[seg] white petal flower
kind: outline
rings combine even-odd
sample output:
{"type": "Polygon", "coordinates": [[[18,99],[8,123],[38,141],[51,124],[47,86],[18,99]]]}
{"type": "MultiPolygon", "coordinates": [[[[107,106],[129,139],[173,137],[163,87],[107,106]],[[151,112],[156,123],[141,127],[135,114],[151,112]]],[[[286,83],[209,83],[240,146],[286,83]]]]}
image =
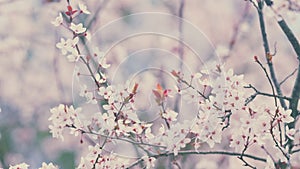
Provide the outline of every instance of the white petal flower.
{"type": "Polygon", "coordinates": [[[156,167],[155,166],[155,160],[157,160],[153,157],[143,156],[142,158],[146,165],[145,168],[148,169],[156,167]]]}
{"type": "Polygon", "coordinates": [[[288,125],[287,127],[286,125],[286,135],[289,139],[294,140],[294,136],[296,132],[296,130],[292,128],[293,129],[289,129],[288,125]]]}
{"type": "Polygon", "coordinates": [[[110,64],[107,64],[106,59],[104,56],[103,58],[99,58],[98,61],[98,62],[100,66],[101,67],[105,69],[109,68],[110,66],[110,64]]]}
{"type": "Polygon", "coordinates": [[[80,56],[81,55],[78,55],[76,50],[74,49],[75,50],[71,52],[71,54],[67,56],[68,61],[71,62],[77,62],[79,60],[80,56]]]}
{"type": "Polygon", "coordinates": [[[51,163],[47,164],[43,162],[42,165],[43,166],[38,169],[57,169],[59,168],[51,163]]]}
{"type": "Polygon", "coordinates": [[[15,166],[10,166],[9,169],[28,169],[29,165],[25,163],[20,163],[22,164],[13,165],[15,166]]]}
{"type": "Polygon", "coordinates": [[[48,120],[52,122],[51,126],[50,124],[49,126],[50,132],[54,138],[59,138],[63,140],[64,140],[64,138],[62,134],[65,127],[68,126],[77,126],[75,127],[81,126],[80,122],[78,118],[78,114],[80,113],[82,109],[80,108],[73,109],[75,108],[72,106],[69,107],[65,105],[61,104],[59,106],[55,107],[50,110],[51,114],[51,116],[48,120]]]}
{"type": "Polygon", "coordinates": [[[87,103],[96,104],[97,104],[97,102],[96,98],[95,98],[93,93],[91,92],[87,92],[85,96],[87,100],[87,103]]]}
{"type": "Polygon", "coordinates": [[[65,40],[64,38],[61,38],[61,41],[58,43],[56,45],[57,48],[61,49],[62,54],[65,55],[69,52],[74,53],[72,54],[77,53],[76,48],[75,50],[75,45],[78,43],[79,39],[78,37],[77,37],[73,39],[69,39],[65,40]]]}
{"type": "Polygon", "coordinates": [[[63,22],[63,18],[61,13],[60,12],[58,17],[55,17],[57,18],[53,21],[51,21],[52,24],[57,27],[58,26],[60,26],[63,22]]]}
{"type": "Polygon", "coordinates": [[[76,34],[80,34],[86,31],[86,28],[84,28],[82,23],[76,25],[73,23],[71,23],[70,29],[76,33],[76,34]]]}
{"type": "Polygon", "coordinates": [[[166,110],[162,115],[162,117],[166,119],[167,121],[171,122],[172,121],[176,121],[177,119],[178,113],[170,109],[166,110]]]}
{"type": "Polygon", "coordinates": [[[61,49],[61,53],[64,55],[68,54],[67,53],[67,47],[68,45],[65,39],[63,38],[60,39],[62,40],[58,43],[56,45],[57,48],[61,49]]]}
{"type": "MultiPolygon", "coordinates": [[[[69,47],[75,48],[75,45],[79,42],[79,38],[77,37],[73,38],[75,39],[69,39],[67,40],[68,46],[69,47]]],[[[69,51],[73,51],[71,50],[69,49],[69,51]]]]}
{"type": "Polygon", "coordinates": [[[79,9],[80,9],[82,13],[89,14],[91,14],[90,11],[87,10],[87,6],[84,4],[80,2],[79,2],[78,6],[79,4],[79,9]]]}
{"type": "Polygon", "coordinates": [[[294,121],[294,118],[291,116],[292,110],[288,109],[290,110],[286,110],[282,112],[282,118],[283,122],[288,123],[290,123],[294,121]]]}
{"type": "Polygon", "coordinates": [[[101,75],[98,73],[95,74],[95,80],[100,83],[105,83],[106,81],[106,77],[104,73],[103,75],[100,71],[101,75]]]}

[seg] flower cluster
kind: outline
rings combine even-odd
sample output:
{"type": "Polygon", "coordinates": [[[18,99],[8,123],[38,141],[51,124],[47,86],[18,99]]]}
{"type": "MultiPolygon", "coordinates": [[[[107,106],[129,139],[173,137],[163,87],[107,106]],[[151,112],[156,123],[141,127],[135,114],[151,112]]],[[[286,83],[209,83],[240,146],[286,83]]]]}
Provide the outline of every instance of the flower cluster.
{"type": "Polygon", "coordinates": [[[81,158],[80,165],[79,163],[78,169],[82,169],[101,168],[106,168],[119,169],[123,169],[128,165],[129,161],[123,158],[120,158],[114,154],[112,153],[105,155],[103,155],[102,150],[102,149],[99,144],[94,145],[96,146],[89,146],[89,152],[86,156],[81,158]]]}
{"type": "MultiPolygon", "coordinates": [[[[76,65],[75,72],[80,88],[79,96],[86,100],[83,104],[95,106],[97,110],[88,111],[88,115],[82,113],[83,106],[79,105],[75,108],[71,105],[60,104],[50,110],[51,115],[49,119],[52,123],[48,126],[53,137],[64,140],[64,130],[69,129],[74,136],[80,135],[80,142],[89,144],[86,155],[80,158],[77,169],[106,168],[118,169],[123,168],[132,168],[138,164],[147,169],[155,167],[157,159],[163,156],[180,156],[186,149],[194,154],[200,152],[202,147],[216,148],[224,139],[228,138],[227,149],[233,148],[236,153],[231,154],[239,157],[246,165],[251,166],[243,158],[249,148],[256,145],[267,153],[268,159],[263,159],[249,155],[247,157],[254,159],[259,159],[267,163],[267,168],[273,168],[276,161],[269,151],[268,146],[271,142],[274,149],[287,159],[282,162],[287,163],[290,157],[286,148],[289,141],[300,141],[299,130],[288,124],[297,120],[291,115],[293,111],[277,106],[271,106],[253,102],[248,100],[246,85],[243,75],[235,75],[232,69],[227,70],[224,65],[217,63],[208,63],[206,67],[194,74],[190,75],[190,79],[186,78],[182,72],[173,70],[171,73],[177,80],[176,92],[174,93],[163,85],[158,83],[152,91],[157,108],[157,118],[150,121],[143,120],[143,116],[139,116],[136,106],[139,100],[136,99],[140,88],[140,83],[133,83],[129,81],[124,84],[112,85],[110,79],[106,74],[110,67],[105,58],[105,53],[95,46],[86,53],[81,50],[82,45],[88,48],[84,42],[90,38],[86,24],[75,22],[78,15],[91,13],[84,4],[79,3],[78,9],[74,9],[68,0],[67,11],[59,14],[52,24],[57,27],[62,26],[72,33],[70,38],[61,38],[56,46],[70,62],[76,62],[83,65],[85,70],[76,65]],[[194,120],[179,119],[180,113],[170,107],[168,103],[172,98],[174,94],[179,94],[187,103],[196,106],[194,120]],[[124,143],[129,144],[135,147],[135,157],[126,157],[119,155],[115,147],[124,143]]],[[[27,169],[29,165],[23,163],[10,167],[10,169],[27,169]]],[[[57,169],[56,165],[43,163],[41,169],[57,169]]],[[[275,93],[267,95],[276,98],[275,93]]]]}
{"type": "Polygon", "coordinates": [[[66,10],[65,14],[70,17],[68,18],[69,20],[64,22],[63,16],[60,12],[58,16],[54,21],[51,22],[55,27],[62,26],[69,29],[68,30],[72,31],[74,37],[66,39],[62,38],[61,38],[60,42],[56,44],[56,47],[60,49],[62,54],[65,55],[70,62],[77,62],[81,55],[77,45],[79,40],[79,37],[85,37],[90,40],[90,35],[87,31],[87,27],[86,29],[81,22],[77,24],[72,22],[72,20],[82,13],[85,14],[90,14],[90,11],[88,11],[86,5],[79,3],[79,10],[74,10],[70,3],[67,7],[67,12],[66,10]]]}
{"type": "MultiPolygon", "coordinates": [[[[25,163],[21,163],[13,166],[10,166],[9,169],[28,169],[29,165],[25,163]]],[[[37,169],[57,169],[59,168],[51,163],[47,164],[46,163],[42,163],[42,166],[39,168],[37,169]]]]}
{"type": "MultiPolygon", "coordinates": [[[[49,127],[51,133],[54,138],[62,138],[60,139],[64,140],[63,133],[63,129],[64,131],[65,127],[79,128],[82,126],[81,122],[78,117],[78,116],[82,109],[80,108],[74,109],[74,107],[72,106],[68,107],[67,105],[60,104],[59,106],[55,107],[50,110],[51,114],[51,116],[49,119],[52,123],[49,127]]],[[[76,133],[78,132],[73,131],[76,133]]]]}

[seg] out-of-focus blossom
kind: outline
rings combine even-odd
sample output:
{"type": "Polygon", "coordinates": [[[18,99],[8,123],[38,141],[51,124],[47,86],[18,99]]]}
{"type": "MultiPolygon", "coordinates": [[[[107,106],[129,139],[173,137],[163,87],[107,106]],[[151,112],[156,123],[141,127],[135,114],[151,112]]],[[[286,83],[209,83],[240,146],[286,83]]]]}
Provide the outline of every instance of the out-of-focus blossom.
{"type": "Polygon", "coordinates": [[[64,55],[65,55],[69,52],[73,53],[76,52],[77,52],[75,48],[75,45],[78,43],[79,39],[78,37],[77,37],[73,39],[69,39],[65,40],[64,38],[61,38],[60,43],[59,41],[56,45],[57,48],[61,49],[61,53],[64,55]]]}
{"type": "Polygon", "coordinates": [[[29,165],[25,163],[20,163],[22,164],[13,165],[15,166],[10,166],[9,169],[28,169],[29,165]]]}
{"type": "Polygon", "coordinates": [[[56,27],[61,25],[63,22],[63,18],[61,13],[60,12],[58,18],[57,16],[55,20],[51,22],[55,27],[56,25],[56,27]]]}
{"type": "Polygon", "coordinates": [[[100,83],[105,83],[107,79],[105,75],[106,74],[99,72],[101,73],[96,73],[95,76],[96,81],[100,83]]]}
{"type": "Polygon", "coordinates": [[[43,162],[42,165],[43,166],[38,169],[57,169],[59,168],[51,163],[47,164],[43,162]]]}
{"type": "Polygon", "coordinates": [[[81,57],[80,56],[75,46],[78,43],[79,39],[79,38],[77,37],[73,39],[68,39],[66,40],[63,38],[62,37],[60,42],[56,44],[56,47],[60,49],[62,54],[65,55],[68,53],[70,53],[66,56],[69,62],[74,62],[79,61],[77,60],[81,57]]]}
{"type": "Polygon", "coordinates": [[[292,110],[288,109],[289,110],[285,110],[281,107],[280,107],[276,110],[277,112],[277,120],[280,122],[289,123],[294,121],[294,118],[291,116],[292,110]]]}
{"type": "Polygon", "coordinates": [[[72,52],[68,55],[67,56],[68,61],[71,62],[77,62],[79,60],[80,56],[78,53],[75,49],[75,47],[73,51],[72,49],[72,52]]]}
{"type": "Polygon", "coordinates": [[[106,155],[101,155],[102,149],[99,144],[94,145],[96,146],[89,146],[89,150],[88,154],[84,157],[82,157],[79,165],[78,165],[77,169],[90,169],[94,167],[97,168],[103,168],[120,169],[124,169],[127,164],[128,166],[129,162],[128,160],[124,158],[120,158],[114,154],[113,153],[106,155]]]}
{"type": "Polygon", "coordinates": [[[215,52],[219,55],[217,56],[224,57],[228,56],[228,55],[230,51],[230,49],[226,46],[222,45],[218,45],[216,48],[215,52]]]}
{"type": "Polygon", "coordinates": [[[110,64],[107,64],[106,58],[104,57],[100,58],[99,56],[98,60],[99,66],[102,68],[106,69],[110,67],[110,64]]]}
{"type": "Polygon", "coordinates": [[[212,169],[218,169],[220,168],[217,163],[214,163],[216,162],[212,159],[201,159],[200,161],[196,163],[195,168],[200,169],[209,169],[207,168],[212,169]]]}
{"type": "Polygon", "coordinates": [[[68,51],[67,49],[68,45],[67,41],[63,38],[61,38],[60,42],[56,44],[56,47],[60,49],[61,49],[61,53],[64,55],[66,55],[68,51]]]}
{"type": "Polygon", "coordinates": [[[78,6],[79,4],[79,9],[80,9],[82,13],[89,14],[91,14],[90,11],[87,10],[87,6],[84,4],[80,2],[79,2],[78,6]]]}
{"type": "Polygon", "coordinates": [[[110,67],[110,64],[107,64],[105,56],[105,53],[101,51],[100,51],[98,47],[94,47],[93,50],[93,54],[96,59],[97,60],[100,67],[106,69],[110,67]]]}

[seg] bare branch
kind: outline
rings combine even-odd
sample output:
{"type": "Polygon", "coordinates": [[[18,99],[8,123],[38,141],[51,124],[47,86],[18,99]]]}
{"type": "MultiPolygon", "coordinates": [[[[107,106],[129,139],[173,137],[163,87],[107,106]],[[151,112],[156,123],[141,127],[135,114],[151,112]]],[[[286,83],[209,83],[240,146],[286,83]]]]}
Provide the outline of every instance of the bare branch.
{"type": "Polygon", "coordinates": [[[246,145],[245,143],[244,148],[241,154],[238,158],[243,162],[244,162],[244,166],[251,167],[249,168],[256,169],[256,167],[255,167],[250,164],[244,159],[244,155],[247,149],[248,149],[249,143],[249,136],[248,136],[246,141],[246,145]]]}
{"type": "Polygon", "coordinates": [[[248,104],[253,100],[259,95],[269,97],[274,97],[287,100],[291,100],[291,98],[290,97],[275,95],[275,96],[272,94],[267,93],[263,92],[260,91],[250,84],[248,86],[244,86],[244,88],[250,88],[254,90],[255,92],[254,94],[247,98],[245,102],[246,102],[245,104],[247,105],[248,104]]]}
{"type": "Polygon", "coordinates": [[[258,63],[263,70],[268,80],[271,87],[274,98],[276,108],[277,106],[277,99],[275,95],[275,90],[270,77],[269,76],[269,75],[266,69],[258,59],[254,60],[257,62],[255,63],[258,63]]]}
{"type": "Polygon", "coordinates": [[[281,17],[278,22],[279,25],[282,30],[288,39],[293,48],[297,55],[298,60],[300,61],[300,46],[299,42],[294,34],[285,21],[285,20],[281,17]]]}
{"type": "MultiPolygon", "coordinates": [[[[191,155],[220,155],[235,156],[237,157],[242,155],[242,153],[231,152],[223,151],[197,151],[187,150],[185,151],[180,151],[178,152],[178,156],[191,155]]],[[[257,161],[266,162],[266,159],[259,157],[244,153],[243,156],[257,161]]],[[[166,152],[168,153],[163,153],[151,156],[152,157],[157,158],[165,156],[172,156],[175,154],[172,152],[166,152]]],[[[143,159],[140,159],[138,160],[128,167],[126,168],[128,169],[132,168],[137,165],[143,161],[143,159]]]]}
{"type": "MultiPolygon", "coordinates": [[[[299,60],[298,65],[298,71],[295,82],[292,92],[291,98],[292,98],[289,103],[290,104],[289,107],[292,111],[292,114],[291,114],[294,119],[296,119],[299,114],[298,109],[297,111],[300,95],[300,53],[300,46],[299,42],[294,34],[285,21],[282,16],[278,22],[278,23],[284,33],[287,37],[294,50],[297,55],[297,59],[299,60]]],[[[289,139],[288,145],[290,150],[293,148],[293,140],[289,139]]],[[[294,128],[295,126],[295,121],[289,124],[289,128],[294,128]]]]}
{"type": "MultiPolygon", "coordinates": [[[[259,17],[260,28],[263,42],[264,52],[265,50],[265,55],[269,69],[271,78],[276,90],[278,95],[281,96],[282,96],[282,92],[280,86],[276,77],[276,76],[273,64],[271,59],[269,59],[270,54],[269,43],[267,37],[266,29],[265,24],[263,12],[263,5],[264,1],[259,1],[258,4],[258,6],[256,7],[259,17]]],[[[283,108],[286,109],[287,109],[287,106],[284,100],[279,98],[280,103],[283,108]]]]}

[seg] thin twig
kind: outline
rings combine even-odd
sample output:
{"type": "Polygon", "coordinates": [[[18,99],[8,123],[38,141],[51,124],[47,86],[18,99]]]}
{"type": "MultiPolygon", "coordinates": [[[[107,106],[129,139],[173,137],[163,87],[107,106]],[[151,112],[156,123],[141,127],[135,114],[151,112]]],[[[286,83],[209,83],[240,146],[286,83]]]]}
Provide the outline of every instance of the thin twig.
{"type": "Polygon", "coordinates": [[[260,10],[256,3],[252,0],[249,0],[249,2],[251,2],[253,6],[258,10],[256,11],[260,10]]]}
{"type": "MultiPolygon", "coordinates": [[[[274,130],[273,132],[274,127],[273,124],[276,120],[277,115],[278,117],[278,112],[277,110],[271,121],[270,122],[270,133],[274,142],[276,147],[280,150],[282,154],[286,157],[287,161],[289,161],[290,157],[288,156],[290,155],[285,152],[284,151],[282,147],[278,142],[275,137],[274,130]]],[[[282,134],[280,130],[280,135],[282,134]]]]}
{"type": "Polygon", "coordinates": [[[246,145],[245,143],[244,148],[241,154],[238,158],[243,162],[244,162],[244,166],[247,166],[253,169],[256,169],[256,167],[255,167],[250,164],[243,158],[245,153],[248,148],[249,144],[249,136],[248,136],[246,141],[246,145]]]}
{"type": "Polygon", "coordinates": [[[98,153],[96,160],[95,158],[95,163],[94,161],[92,169],[96,169],[96,163],[97,165],[99,158],[100,160],[101,155],[99,154],[98,153]]]}
{"type": "Polygon", "coordinates": [[[285,80],[287,80],[295,74],[298,69],[296,68],[294,71],[285,78],[282,80],[283,81],[278,84],[281,85],[287,81],[285,80]]]}
{"type": "Polygon", "coordinates": [[[270,77],[269,76],[269,75],[266,69],[258,59],[256,59],[255,62],[258,63],[263,70],[266,76],[271,87],[275,103],[276,108],[278,106],[277,103],[277,99],[275,95],[275,90],[272,82],[270,77]]]}
{"type": "MultiPolygon", "coordinates": [[[[260,91],[250,84],[248,86],[244,86],[244,88],[250,88],[254,90],[255,92],[255,93],[246,99],[245,104],[246,105],[248,104],[255,99],[257,95],[259,95],[269,97],[274,97],[274,95],[269,93],[262,92],[260,91]]],[[[283,99],[288,100],[292,99],[290,97],[275,95],[276,98],[279,98],[283,99]]]]}
{"type": "Polygon", "coordinates": [[[106,137],[110,139],[123,141],[126,142],[137,145],[139,145],[137,144],[147,146],[161,148],[167,148],[164,146],[156,145],[147,143],[139,142],[134,141],[123,138],[118,137],[114,137],[106,135],[100,133],[96,133],[92,131],[87,131],[83,129],[78,128],[74,126],[66,126],[69,127],[74,128],[80,131],[84,134],[89,134],[99,136],[106,137]]]}
{"type": "Polygon", "coordinates": [[[295,153],[300,152],[300,149],[295,150],[291,151],[291,154],[295,153]]]}
{"type": "MultiPolygon", "coordinates": [[[[170,125],[168,121],[168,119],[164,118],[161,114],[161,116],[164,120],[168,129],[170,130],[170,125]]],[[[161,105],[162,109],[162,113],[167,113],[165,109],[165,107],[163,103],[161,105]]]]}
{"type": "Polygon", "coordinates": [[[276,160],[275,162],[275,160],[271,153],[267,151],[267,149],[263,146],[260,147],[265,151],[265,152],[272,160],[275,165],[276,160]]]}

